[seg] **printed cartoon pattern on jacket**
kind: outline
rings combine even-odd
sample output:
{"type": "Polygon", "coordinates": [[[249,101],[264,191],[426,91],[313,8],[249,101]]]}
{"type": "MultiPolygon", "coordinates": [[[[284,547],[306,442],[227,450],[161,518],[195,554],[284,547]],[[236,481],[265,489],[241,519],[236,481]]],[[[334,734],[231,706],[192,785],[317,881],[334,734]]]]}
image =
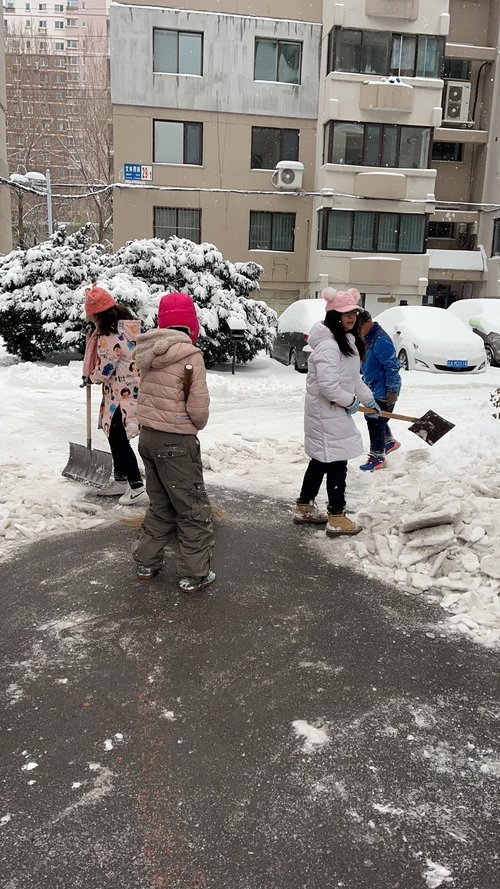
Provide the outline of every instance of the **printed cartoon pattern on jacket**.
{"type": "Polygon", "coordinates": [[[98,427],[108,436],[113,415],[119,406],[128,440],[138,435],[139,429],[137,414],[137,402],[139,391],[139,372],[132,355],[137,337],[141,330],[140,320],[125,320],[118,322],[118,333],[99,337],[97,345],[97,364],[90,376],[93,383],[103,383],[103,395],[99,413],[98,427]]]}

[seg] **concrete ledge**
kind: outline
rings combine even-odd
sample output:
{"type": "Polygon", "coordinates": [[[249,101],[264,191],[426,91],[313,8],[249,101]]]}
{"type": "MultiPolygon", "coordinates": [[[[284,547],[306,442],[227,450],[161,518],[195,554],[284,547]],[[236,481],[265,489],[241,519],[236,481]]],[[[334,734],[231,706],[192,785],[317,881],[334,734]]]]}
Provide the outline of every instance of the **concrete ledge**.
{"type": "Polygon", "coordinates": [[[351,258],[350,265],[350,281],[357,284],[396,285],[400,285],[401,271],[401,259],[393,257],[381,256],[367,256],[365,257],[351,258]]]}
{"type": "Polygon", "coordinates": [[[410,20],[417,20],[419,13],[419,0],[366,0],[365,13],[368,16],[372,16],[410,20]]]}
{"type": "Polygon", "coordinates": [[[402,83],[397,84],[388,82],[366,81],[361,84],[360,93],[360,108],[363,110],[380,110],[397,111],[409,113],[413,110],[413,89],[410,85],[402,83]]]}
{"type": "Polygon", "coordinates": [[[405,175],[401,173],[397,173],[381,171],[377,172],[357,173],[354,178],[354,192],[356,196],[370,198],[389,198],[399,200],[406,198],[407,184],[405,175]]]}

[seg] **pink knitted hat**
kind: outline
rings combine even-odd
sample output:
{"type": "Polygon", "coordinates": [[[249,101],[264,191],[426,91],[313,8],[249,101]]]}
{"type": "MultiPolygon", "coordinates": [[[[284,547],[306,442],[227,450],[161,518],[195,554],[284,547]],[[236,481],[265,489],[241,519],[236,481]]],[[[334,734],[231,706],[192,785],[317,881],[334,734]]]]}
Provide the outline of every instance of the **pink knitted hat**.
{"type": "Polygon", "coordinates": [[[326,303],[326,312],[333,310],[342,313],[353,311],[361,312],[362,308],[358,304],[360,298],[360,294],[358,290],[354,288],[344,291],[335,291],[334,288],[328,287],[322,291],[322,296],[326,303]]]}
{"type": "Polygon", "coordinates": [[[191,298],[188,294],[180,292],[174,292],[162,296],[160,300],[158,314],[158,328],[177,327],[187,327],[189,334],[193,345],[199,337],[199,324],[194,304],[191,298]]]}
{"type": "Polygon", "coordinates": [[[92,315],[102,312],[116,305],[116,302],[112,295],[101,287],[94,283],[93,283],[91,288],[87,289],[85,292],[85,310],[87,318],[88,318],[92,315]]]}

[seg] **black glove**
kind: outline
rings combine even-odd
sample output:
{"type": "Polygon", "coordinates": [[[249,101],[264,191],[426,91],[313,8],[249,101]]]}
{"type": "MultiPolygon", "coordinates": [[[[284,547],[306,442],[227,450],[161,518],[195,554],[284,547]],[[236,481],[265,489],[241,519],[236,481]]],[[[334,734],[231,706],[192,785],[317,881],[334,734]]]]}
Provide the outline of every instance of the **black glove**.
{"type": "Polygon", "coordinates": [[[392,390],[388,390],[385,396],[385,402],[389,405],[394,405],[396,402],[398,398],[399,394],[399,392],[392,390]]]}

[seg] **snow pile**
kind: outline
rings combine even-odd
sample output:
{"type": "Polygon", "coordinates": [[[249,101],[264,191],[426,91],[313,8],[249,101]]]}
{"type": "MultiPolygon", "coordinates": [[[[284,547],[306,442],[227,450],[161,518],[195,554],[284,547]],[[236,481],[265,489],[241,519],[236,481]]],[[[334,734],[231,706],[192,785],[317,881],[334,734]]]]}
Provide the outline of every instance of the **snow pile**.
{"type": "MultiPolygon", "coordinates": [[[[48,497],[40,488],[40,476],[36,479],[38,490],[34,490],[28,473],[17,464],[4,464],[0,478],[0,554],[8,551],[10,544],[31,540],[34,541],[51,533],[85,530],[98,526],[105,521],[102,506],[80,499],[74,499],[73,489],[66,489],[63,497],[48,497]]],[[[53,487],[53,478],[47,475],[45,477],[46,491],[53,487]]]]}
{"type": "Polygon", "coordinates": [[[428,859],[426,859],[427,869],[424,875],[428,889],[437,889],[445,882],[452,882],[450,872],[447,868],[428,859]]]}
{"type": "Polygon", "coordinates": [[[317,728],[304,720],[295,720],[292,724],[296,737],[304,740],[302,747],[302,751],[308,755],[323,747],[329,743],[330,738],[327,732],[322,728],[317,728]]]}

